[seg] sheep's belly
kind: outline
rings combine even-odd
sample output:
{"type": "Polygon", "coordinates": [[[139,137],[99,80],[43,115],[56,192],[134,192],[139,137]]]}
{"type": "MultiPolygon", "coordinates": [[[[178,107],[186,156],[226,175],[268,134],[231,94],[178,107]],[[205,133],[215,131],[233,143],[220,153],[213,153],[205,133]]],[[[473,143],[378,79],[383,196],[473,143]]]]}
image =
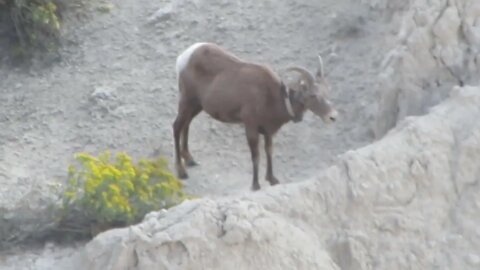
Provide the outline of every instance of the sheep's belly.
{"type": "Polygon", "coordinates": [[[240,115],[240,110],[232,110],[228,112],[220,112],[216,111],[212,112],[207,112],[211,117],[219,121],[227,123],[241,123],[242,121],[240,115]]]}

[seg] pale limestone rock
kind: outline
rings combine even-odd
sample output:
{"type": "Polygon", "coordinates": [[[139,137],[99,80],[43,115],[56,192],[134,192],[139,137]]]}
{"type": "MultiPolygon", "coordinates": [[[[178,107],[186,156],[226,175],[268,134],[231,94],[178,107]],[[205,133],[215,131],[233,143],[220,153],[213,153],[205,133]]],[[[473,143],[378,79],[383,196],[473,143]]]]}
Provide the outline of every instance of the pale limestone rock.
{"type": "MultiPolygon", "coordinates": [[[[155,226],[142,227],[143,224],[125,229],[111,231],[100,235],[86,246],[84,256],[90,263],[87,269],[130,269],[136,265],[137,269],[296,269],[339,269],[311,234],[300,227],[287,221],[284,217],[266,210],[260,203],[245,200],[217,202],[208,200],[187,202],[173,209],[163,217],[159,216],[155,226]]],[[[155,218],[150,217],[147,223],[152,223],[155,218]]]]}
{"type": "Polygon", "coordinates": [[[476,224],[480,223],[478,198],[480,175],[480,87],[455,87],[446,101],[430,109],[427,115],[420,117],[408,117],[381,140],[366,147],[345,153],[336,164],[315,179],[293,184],[284,184],[253,193],[215,200],[203,199],[186,202],[167,211],[149,214],[141,224],[127,228],[109,231],[99,235],[87,245],[81,256],[89,269],[313,269],[343,269],[347,270],[382,269],[431,269],[439,265],[447,269],[474,269],[478,266],[475,251],[480,250],[480,242],[476,224]],[[461,254],[473,254],[466,257],[461,254]]]}
{"type": "Polygon", "coordinates": [[[422,0],[405,2],[408,8],[399,8],[395,0],[385,1],[381,7],[377,1],[364,0],[373,7],[388,10],[394,13],[404,14],[403,18],[399,23],[399,32],[395,38],[398,45],[386,56],[384,70],[380,77],[381,81],[379,89],[381,97],[378,107],[377,118],[374,125],[375,135],[378,139],[403,119],[411,115],[420,115],[426,113],[427,109],[433,105],[437,104],[447,97],[449,89],[454,85],[469,84],[477,85],[480,81],[480,60],[480,43],[479,2],[475,0],[445,1],[433,1],[422,0]]]}
{"type": "Polygon", "coordinates": [[[142,223],[128,228],[112,230],[99,235],[69,261],[65,259],[53,268],[42,262],[35,264],[45,269],[214,269],[339,269],[346,270],[385,269],[478,269],[480,244],[480,195],[480,91],[480,87],[449,87],[460,80],[474,84],[479,76],[480,1],[464,0],[451,1],[361,0],[376,8],[380,8],[404,15],[397,38],[398,44],[383,62],[385,72],[380,75],[382,92],[377,123],[377,135],[384,138],[371,145],[343,154],[337,163],[309,181],[266,188],[259,192],[213,200],[208,198],[186,202],[172,209],[148,214],[142,223]],[[410,116],[425,113],[421,118],[410,116]]]}

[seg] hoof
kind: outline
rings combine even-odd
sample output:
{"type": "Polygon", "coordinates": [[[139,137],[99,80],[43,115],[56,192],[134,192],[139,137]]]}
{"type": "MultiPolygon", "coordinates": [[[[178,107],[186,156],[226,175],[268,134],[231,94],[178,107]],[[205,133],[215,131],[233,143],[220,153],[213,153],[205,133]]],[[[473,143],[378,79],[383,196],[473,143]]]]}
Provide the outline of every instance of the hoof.
{"type": "Polygon", "coordinates": [[[272,186],[278,185],[279,183],[279,181],[277,180],[275,181],[271,181],[270,184],[272,186]]]}
{"type": "Polygon", "coordinates": [[[279,184],[279,182],[277,178],[273,177],[274,178],[268,179],[267,180],[270,184],[272,186],[279,184]]]}
{"type": "Polygon", "coordinates": [[[181,164],[177,164],[175,165],[176,167],[177,177],[180,179],[187,179],[188,177],[188,175],[183,165],[181,164]]]}
{"type": "Polygon", "coordinates": [[[251,188],[252,191],[256,191],[260,190],[260,186],[257,182],[257,184],[253,184],[251,188]]]}
{"type": "Polygon", "coordinates": [[[178,176],[180,179],[188,179],[189,177],[187,173],[185,172],[181,173],[179,173],[178,176]]]}
{"type": "Polygon", "coordinates": [[[192,159],[187,161],[186,160],[186,164],[188,167],[192,167],[200,165],[194,160],[192,159]]]}

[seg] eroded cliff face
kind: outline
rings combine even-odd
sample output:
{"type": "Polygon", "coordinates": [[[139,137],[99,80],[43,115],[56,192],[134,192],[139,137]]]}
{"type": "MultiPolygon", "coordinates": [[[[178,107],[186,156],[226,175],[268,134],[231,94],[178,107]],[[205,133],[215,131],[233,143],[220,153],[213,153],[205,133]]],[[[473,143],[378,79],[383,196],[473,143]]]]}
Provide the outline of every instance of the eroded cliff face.
{"type": "Polygon", "coordinates": [[[99,235],[71,257],[68,249],[59,256],[44,248],[42,259],[35,261],[35,269],[140,269],[340,269],[344,270],[385,269],[480,269],[480,161],[480,88],[476,86],[479,82],[480,1],[472,0],[445,1],[361,0],[390,16],[399,29],[391,41],[394,47],[383,63],[383,72],[379,78],[379,101],[374,128],[378,141],[368,146],[345,153],[328,170],[320,171],[314,179],[271,187],[264,185],[262,191],[214,199],[207,198],[186,202],[168,211],[154,212],[147,215],[142,223],[128,228],[112,230],[99,235]],[[462,83],[467,86],[455,87],[462,83]]]}
{"type": "Polygon", "coordinates": [[[385,1],[365,0],[364,2],[376,8],[393,15],[398,31],[392,41],[396,45],[386,57],[378,88],[380,99],[374,127],[376,137],[379,138],[406,116],[424,114],[429,107],[438,103],[446,97],[452,86],[469,84],[476,85],[480,82],[480,2],[475,0],[443,1],[429,1],[425,0],[411,1],[399,1],[395,0],[385,1]]]}
{"type": "Polygon", "coordinates": [[[472,85],[479,84],[480,56],[480,2],[473,0],[445,1],[392,1],[363,1],[375,8],[389,11],[400,25],[394,41],[395,47],[385,59],[379,85],[381,97],[375,127],[375,134],[380,140],[366,147],[345,153],[336,164],[309,181],[268,188],[260,192],[217,200],[204,199],[188,202],[168,211],[149,214],[141,224],[129,228],[110,231],[99,235],[75,259],[88,263],[89,269],[361,269],[480,269],[480,199],[480,120],[480,88],[472,85]]]}
{"type": "Polygon", "coordinates": [[[446,102],[432,108],[428,116],[410,117],[379,141],[366,147],[344,154],[338,163],[314,179],[300,183],[276,186],[261,192],[218,200],[203,199],[187,202],[169,211],[149,214],[142,224],[101,234],[88,244],[79,258],[88,263],[90,269],[352,269],[477,269],[480,265],[480,232],[475,224],[480,224],[480,203],[479,199],[480,157],[480,87],[455,87],[446,102]]]}

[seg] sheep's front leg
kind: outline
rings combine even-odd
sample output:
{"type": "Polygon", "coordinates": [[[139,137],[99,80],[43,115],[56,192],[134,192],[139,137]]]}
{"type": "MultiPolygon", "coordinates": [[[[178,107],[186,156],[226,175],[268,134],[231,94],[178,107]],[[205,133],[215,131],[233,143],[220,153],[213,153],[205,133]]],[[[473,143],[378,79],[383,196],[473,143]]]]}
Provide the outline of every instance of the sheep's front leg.
{"type": "Polygon", "coordinates": [[[184,158],[186,165],[191,167],[193,166],[197,166],[198,164],[194,159],[191,154],[189,150],[188,144],[189,132],[189,127],[192,121],[201,111],[202,110],[200,106],[196,106],[193,110],[192,114],[190,116],[184,125],[183,130],[181,133],[182,141],[182,145],[181,156],[184,158]]]}
{"type": "Polygon", "coordinates": [[[258,178],[259,154],[258,145],[259,140],[259,136],[258,132],[254,129],[246,127],[246,135],[248,143],[251,153],[251,157],[253,169],[253,180],[251,190],[255,191],[260,189],[258,178]]]}
{"type": "Polygon", "coordinates": [[[271,185],[275,185],[279,183],[277,179],[273,174],[272,149],[272,135],[268,134],[264,134],[265,144],[265,150],[267,158],[267,168],[266,179],[271,185]]]}
{"type": "Polygon", "coordinates": [[[189,129],[190,121],[188,121],[185,126],[182,132],[182,145],[181,156],[184,158],[186,165],[190,167],[197,166],[198,164],[194,159],[191,154],[189,150],[188,143],[189,129]]]}

